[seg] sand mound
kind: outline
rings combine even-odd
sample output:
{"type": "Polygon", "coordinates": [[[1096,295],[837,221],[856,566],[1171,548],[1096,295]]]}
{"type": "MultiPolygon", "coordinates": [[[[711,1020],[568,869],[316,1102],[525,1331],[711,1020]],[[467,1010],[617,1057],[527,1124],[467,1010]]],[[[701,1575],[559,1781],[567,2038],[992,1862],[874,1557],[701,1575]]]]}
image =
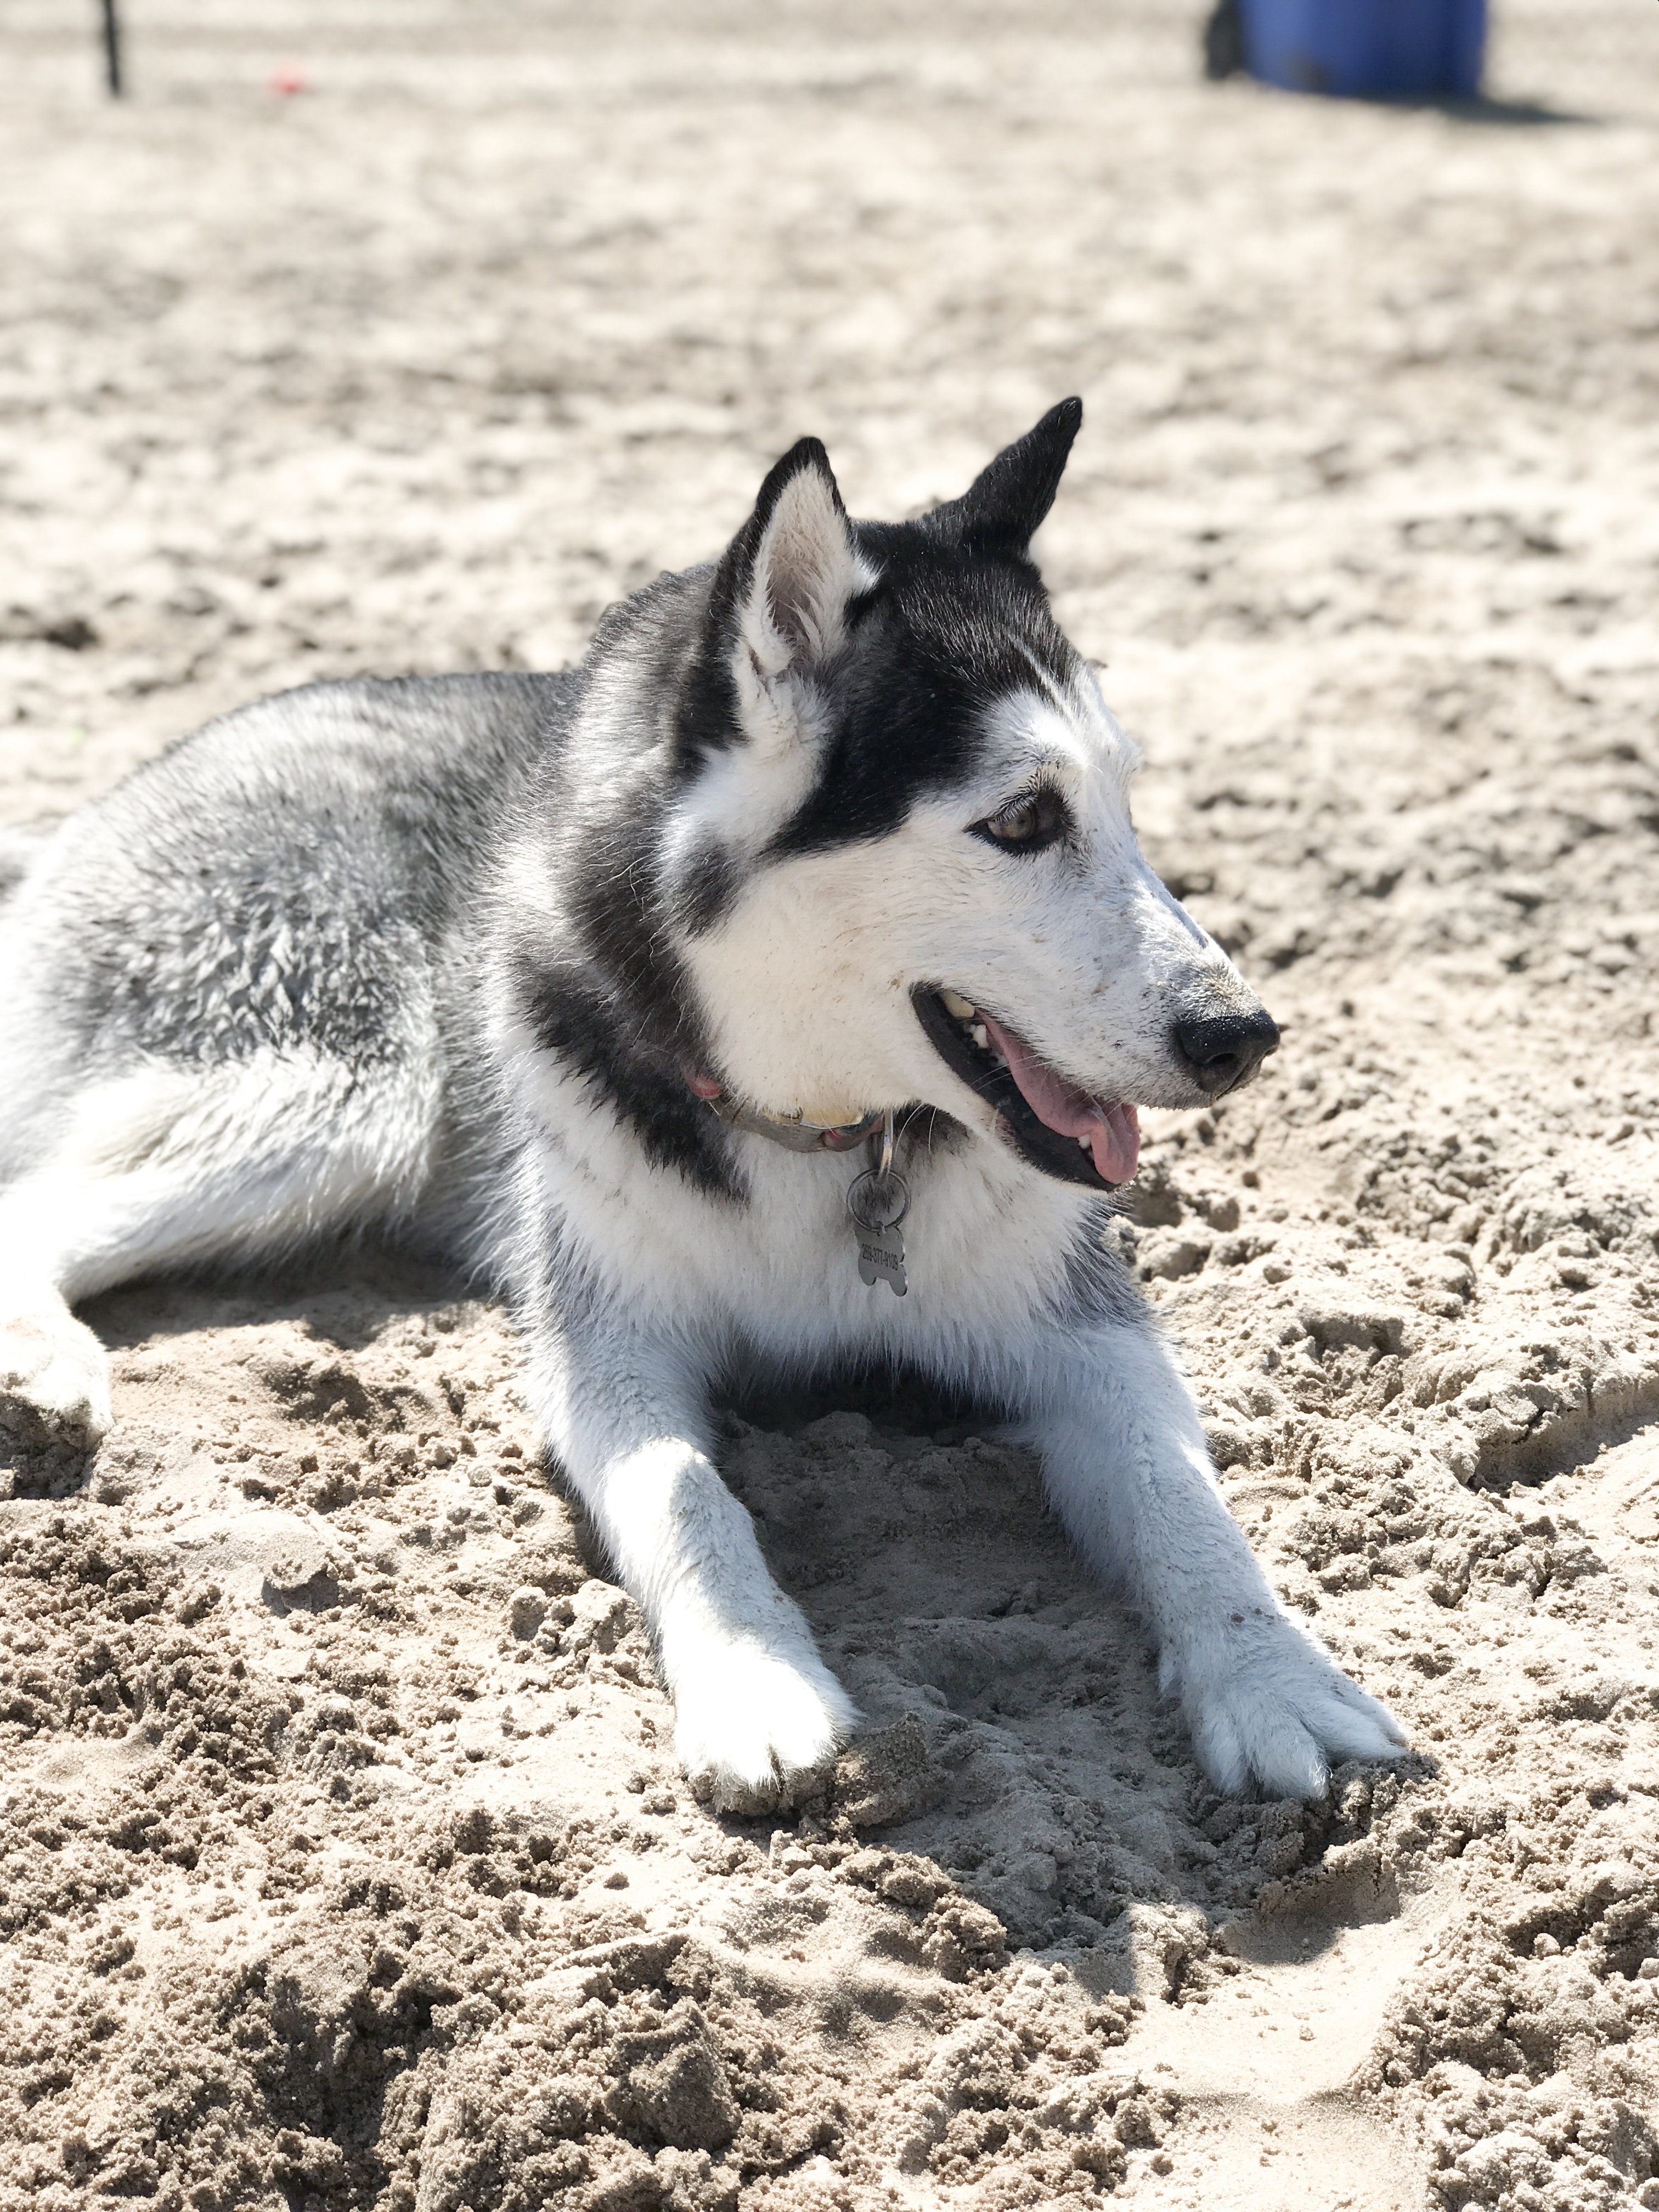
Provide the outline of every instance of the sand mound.
{"type": "Polygon", "coordinates": [[[8,90],[8,480],[0,766],[13,821],[68,804],[218,706],[325,672],[556,662],[616,592],[713,548],[793,435],[825,434],[856,509],[894,510],[943,493],[1059,394],[1083,390],[1091,418],[1045,552],[1062,611],[1151,753],[1137,808],[1157,864],[1258,981],[1287,1034],[1263,1081],[1215,1114],[1154,1117],[1125,1255],[1189,1350],[1232,1504],[1289,1598],[1413,1733],[1397,1771],[1341,1771],[1328,1807],[1223,1801],[1201,1781],[1131,1621],[1087,1583],[1042,1512],[1037,1469],[971,1409],[844,1389],[730,1408],[725,1464],[868,1721],[826,1797],[788,1826],[714,1817],[687,1793],[636,1618],[534,1458],[500,1316],[389,1257],[337,1255],[278,1282],[131,1287],[88,1312],[113,1351],[118,1426],[93,1462],[15,1455],[0,1485],[0,2209],[414,2212],[1036,2206],[1115,2192],[1147,2205],[1583,2211],[1658,2199],[1659,1297],[1651,972],[1659,935],[1659,757],[1654,739],[1651,125],[1516,125],[1345,109],[1136,80],[1083,14],[939,29],[918,7],[833,44],[810,24],[757,41],[738,13],[537,27],[481,6],[471,33],[293,15],[222,35],[157,18],[129,112],[94,112],[46,27],[8,90]],[[279,102],[264,76],[299,58],[313,91],[279,102]]]}

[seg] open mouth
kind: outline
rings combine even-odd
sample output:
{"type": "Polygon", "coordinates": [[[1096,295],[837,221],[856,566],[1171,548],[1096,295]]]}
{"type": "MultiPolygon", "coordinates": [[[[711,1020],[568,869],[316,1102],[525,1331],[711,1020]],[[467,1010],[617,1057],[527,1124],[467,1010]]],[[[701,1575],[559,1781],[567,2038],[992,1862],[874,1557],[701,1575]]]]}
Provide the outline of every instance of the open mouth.
{"type": "Polygon", "coordinates": [[[911,997],[922,1027],[949,1068],[994,1108],[1006,1139],[1030,1164],[1051,1176],[1093,1188],[1115,1188],[1133,1178],[1138,1160],[1139,1137],[1136,1109],[1130,1103],[1093,1097],[1072,1084],[1040,1058],[1016,1033],[952,989],[920,986],[911,997]]]}

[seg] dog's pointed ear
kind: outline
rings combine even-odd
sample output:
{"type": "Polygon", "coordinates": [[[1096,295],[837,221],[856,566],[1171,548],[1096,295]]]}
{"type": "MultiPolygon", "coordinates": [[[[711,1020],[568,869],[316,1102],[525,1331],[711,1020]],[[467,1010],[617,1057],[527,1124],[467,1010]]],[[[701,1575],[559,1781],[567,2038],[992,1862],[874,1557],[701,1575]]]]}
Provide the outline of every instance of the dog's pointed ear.
{"type": "Polygon", "coordinates": [[[969,550],[995,551],[1024,556],[1034,534],[1051,509],[1083,413],[1082,400],[1073,396],[1049,410],[1030,430],[997,455],[961,497],[938,508],[923,519],[926,527],[969,550]]]}
{"type": "Polygon", "coordinates": [[[805,742],[817,726],[811,679],[844,641],[848,605],[878,580],[860,550],[821,441],[804,437],[775,465],[762,484],[753,511],[715,568],[701,636],[682,688],[674,740],[682,759],[694,760],[744,740],[759,757],[779,761],[810,751],[805,742]]]}
{"type": "Polygon", "coordinates": [[[869,581],[823,445],[811,437],[802,439],[773,466],[761,487],[754,511],[729,551],[721,570],[736,620],[737,642],[763,681],[771,681],[793,670],[809,672],[830,658],[842,641],[847,604],[869,581]]]}

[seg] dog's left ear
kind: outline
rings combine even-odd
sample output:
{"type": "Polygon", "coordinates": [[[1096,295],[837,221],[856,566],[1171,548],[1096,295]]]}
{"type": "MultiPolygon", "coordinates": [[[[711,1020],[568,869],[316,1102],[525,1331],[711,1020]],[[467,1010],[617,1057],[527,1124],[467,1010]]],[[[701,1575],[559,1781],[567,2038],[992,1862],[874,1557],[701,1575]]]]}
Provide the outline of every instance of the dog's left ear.
{"type": "Polygon", "coordinates": [[[730,592],[738,646],[763,682],[770,682],[793,670],[806,673],[830,658],[842,641],[846,605],[870,580],[860,559],[852,529],[823,444],[805,437],[775,465],[761,487],[754,512],[722,562],[722,578],[730,592]]]}
{"type": "Polygon", "coordinates": [[[1031,538],[1052,507],[1073,443],[1082,423],[1083,401],[1074,396],[1054,405],[1028,433],[999,453],[961,498],[939,507],[922,519],[925,527],[970,551],[986,551],[1024,556],[1031,538]]]}

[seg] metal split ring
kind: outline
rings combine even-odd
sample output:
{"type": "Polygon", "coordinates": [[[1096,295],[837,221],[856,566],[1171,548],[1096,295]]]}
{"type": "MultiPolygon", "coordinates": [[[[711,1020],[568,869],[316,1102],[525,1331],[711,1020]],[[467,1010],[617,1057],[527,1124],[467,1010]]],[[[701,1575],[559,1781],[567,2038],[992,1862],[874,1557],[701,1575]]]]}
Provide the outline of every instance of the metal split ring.
{"type": "Polygon", "coordinates": [[[848,1188],[847,1209],[854,1224],[867,1231],[886,1231],[899,1226],[908,1213],[911,1200],[908,1186],[904,1177],[890,1170],[865,1170],[848,1188]],[[896,1200],[896,1205],[889,1205],[890,1195],[896,1200]],[[873,1206],[866,1206],[872,1199],[873,1206]]]}
{"type": "Polygon", "coordinates": [[[848,1212],[855,1224],[867,1231],[890,1230],[902,1223],[910,1207],[910,1192],[905,1178],[896,1171],[893,1165],[896,1145],[895,1116],[890,1109],[883,1113],[879,1127],[870,1135],[869,1150],[876,1164],[856,1176],[847,1191],[848,1212]],[[896,1211],[866,1211],[864,1200],[874,1196],[877,1206],[885,1206],[887,1193],[896,1194],[896,1211]]]}

